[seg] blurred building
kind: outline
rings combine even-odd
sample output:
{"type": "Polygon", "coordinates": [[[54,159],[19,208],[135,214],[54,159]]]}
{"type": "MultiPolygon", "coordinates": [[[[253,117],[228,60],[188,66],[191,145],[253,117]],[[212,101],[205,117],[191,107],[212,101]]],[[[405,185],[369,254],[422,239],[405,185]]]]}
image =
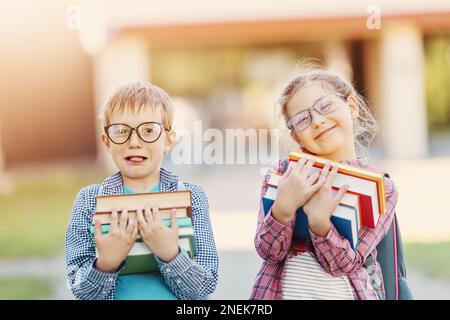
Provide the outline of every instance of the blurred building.
{"type": "Polygon", "coordinates": [[[188,1],[163,0],[105,1],[40,1],[22,0],[6,2],[0,25],[2,71],[0,75],[0,99],[2,150],[6,167],[43,161],[72,159],[77,157],[102,158],[96,109],[117,85],[130,81],[143,80],[155,81],[179,99],[189,95],[186,100],[196,108],[196,112],[190,112],[190,119],[210,113],[206,118],[213,127],[217,118],[230,121],[227,125],[254,127],[268,127],[272,114],[266,110],[274,105],[272,93],[294,70],[295,61],[304,56],[316,57],[324,61],[328,67],[348,77],[371,102],[384,130],[383,145],[385,156],[390,158],[423,157],[428,153],[428,125],[426,111],[424,72],[425,65],[424,42],[426,38],[438,34],[450,35],[450,1],[362,1],[358,0],[328,1],[296,1],[256,0],[216,2],[204,0],[188,1]],[[233,65],[238,63],[242,78],[235,79],[233,65]],[[211,72],[226,65],[226,72],[211,72]],[[257,111],[265,103],[264,112],[257,111]],[[242,86],[246,92],[240,94],[242,86]]]}

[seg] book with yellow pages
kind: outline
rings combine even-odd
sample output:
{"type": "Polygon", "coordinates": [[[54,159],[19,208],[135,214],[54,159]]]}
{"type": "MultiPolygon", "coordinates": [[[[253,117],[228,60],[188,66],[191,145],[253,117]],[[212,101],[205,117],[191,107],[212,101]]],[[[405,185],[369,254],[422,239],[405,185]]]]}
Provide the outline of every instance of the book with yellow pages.
{"type": "Polygon", "coordinates": [[[161,211],[164,211],[168,209],[186,209],[188,217],[192,217],[192,207],[191,190],[179,190],[181,191],[159,192],[142,193],[102,196],[96,196],[96,214],[103,213],[111,213],[113,208],[121,208],[126,207],[129,212],[135,212],[138,208],[142,208],[146,206],[158,206],[161,211]]]}
{"type": "Polygon", "coordinates": [[[326,162],[329,162],[333,165],[338,167],[338,172],[335,180],[333,184],[334,188],[339,189],[346,184],[350,186],[347,193],[357,195],[359,198],[361,225],[367,227],[374,228],[377,224],[380,216],[385,213],[385,196],[384,177],[382,173],[374,172],[363,168],[347,165],[305,153],[292,151],[288,157],[291,165],[303,157],[315,160],[311,173],[312,174],[323,168],[326,162]]]}
{"type": "MultiPolygon", "coordinates": [[[[95,213],[93,216],[93,224],[98,220],[103,225],[110,224],[111,222],[111,213],[105,213],[101,212],[99,213],[95,213]]],[[[176,217],[179,218],[184,218],[189,217],[190,219],[190,210],[187,208],[176,208],[176,217]]],[[[159,209],[159,214],[161,218],[161,219],[165,220],[170,219],[170,213],[172,209],[168,208],[166,209],[159,209]]],[[[129,211],[128,213],[129,217],[136,217],[136,211],[129,211]]],[[[118,212],[119,218],[121,213],[119,210],[118,212]]]]}

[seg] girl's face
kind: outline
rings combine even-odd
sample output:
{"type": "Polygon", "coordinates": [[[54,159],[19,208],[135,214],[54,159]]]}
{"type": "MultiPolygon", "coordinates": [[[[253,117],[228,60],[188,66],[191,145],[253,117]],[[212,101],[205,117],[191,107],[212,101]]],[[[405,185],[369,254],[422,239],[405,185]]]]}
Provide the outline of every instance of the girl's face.
{"type": "Polygon", "coordinates": [[[290,133],[295,141],[310,153],[325,157],[336,161],[340,161],[350,157],[354,157],[354,147],[353,124],[358,115],[358,106],[354,97],[344,98],[337,96],[329,95],[335,92],[326,89],[317,82],[314,82],[299,89],[288,102],[286,110],[289,119],[301,111],[309,109],[314,105],[316,109],[326,110],[330,102],[335,103],[336,110],[324,115],[314,110],[310,109],[310,125],[302,130],[296,130],[290,133]],[[319,100],[326,96],[331,97],[324,100],[319,100]]]}
{"type": "MultiPolygon", "coordinates": [[[[175,133],[172,131],[168,133],[163,128],[161,134],[157,140],[151,143],[145,142],[137,135],[134,129],[129,139],[124,144],[116,144],[111,141],[105,133],[102,134],[102,140],[108,150],[111,154],[114,162],[124,178],[135,179],[144,179],[154,175],[159,174],[160,166],[164,156],[165,152],[169,151],[175,139],[175,133]]],[[[162,123],[162,114],[160,108],[154,110],[150,107],[133,114],[132,110],[126,109],[122,112],[116,112],[111,115],[110,124],[125,124],[135,129],[139,125],[146,122],[157,122],[162,123]]],[[[146,133],[152,130],[147,129],[146,133]]],[[[159,126],[154,128],[159,130],[159,126]]]]}

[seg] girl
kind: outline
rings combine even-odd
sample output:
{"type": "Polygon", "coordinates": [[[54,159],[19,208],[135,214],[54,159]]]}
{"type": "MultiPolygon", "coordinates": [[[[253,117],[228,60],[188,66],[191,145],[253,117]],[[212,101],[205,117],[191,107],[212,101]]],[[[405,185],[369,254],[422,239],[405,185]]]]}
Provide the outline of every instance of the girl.
{"type": "MultiPolygon", "coordinates": [[[[330,221],[331,214],[335,210],[348,187],[344,186],[338,193],[334,194],[331,187],[338,169],[327,164],[321,172],[311,176],[308,174],[314,162],[303,160],[287,170],[287,158],[272,163],[264,180],[261,191],[261,198],[267,190],[266,183],[272,173],[284,174],[278,186],[277,197],[269,213],[265,215],[261,204],[255,240],[255,247],[263,262],[254,285],[251,299],[378,299],[377,290],[384,291],[380,265],[374,260],[372,278],[363,264],[370,254],[376,259],[376,246],[388,231],[393,219],[397,197],[397,192],[391,179],[385,178],[386,194],[386,213],[380,217],[376,229],[364,228],[359,232],[360,243],[355,252],[351,247],[349,242],[338,233],[330,221]],[[299,243],[292,239],[296,216],[295,211],[301,206],[308,218],[311,241],[299,243]]],[[[325,70],[313,69],[294,78],[282,93],[279,101],[284,119],[292,137],[304,152],[346,164],[381,172],[362,158],[356,156],[356,146],[363,140],[373,137],[375,122],[363,98],[357,94],[353,86],[340,77],[325,70]]]]}

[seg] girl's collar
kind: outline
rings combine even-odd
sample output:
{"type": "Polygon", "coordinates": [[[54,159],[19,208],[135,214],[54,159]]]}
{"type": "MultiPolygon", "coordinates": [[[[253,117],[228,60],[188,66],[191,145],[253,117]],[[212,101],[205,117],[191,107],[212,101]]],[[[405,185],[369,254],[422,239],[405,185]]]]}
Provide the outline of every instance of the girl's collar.
{"type": "MultiPolygon", "coordinates": [[[[364,168],[368,168],[369,166],[367,159],[360,157],[356,157],[358,158],[354,159],[339,161],[339,163],[340,163],[352,166],[356,166],[364,168]]],[[[309,154],[313,154],[302,147],[300,147],[300,151],[309,154]]]]}
{"type": "Polygon", "coordinates": [[[341,163],[352,166],[356,166],[364,168],[368,168],[369,166],[368,162],[365,158],[359,157],[355,158],[357,159],[346,160],[339,162],[341,163]]]}

